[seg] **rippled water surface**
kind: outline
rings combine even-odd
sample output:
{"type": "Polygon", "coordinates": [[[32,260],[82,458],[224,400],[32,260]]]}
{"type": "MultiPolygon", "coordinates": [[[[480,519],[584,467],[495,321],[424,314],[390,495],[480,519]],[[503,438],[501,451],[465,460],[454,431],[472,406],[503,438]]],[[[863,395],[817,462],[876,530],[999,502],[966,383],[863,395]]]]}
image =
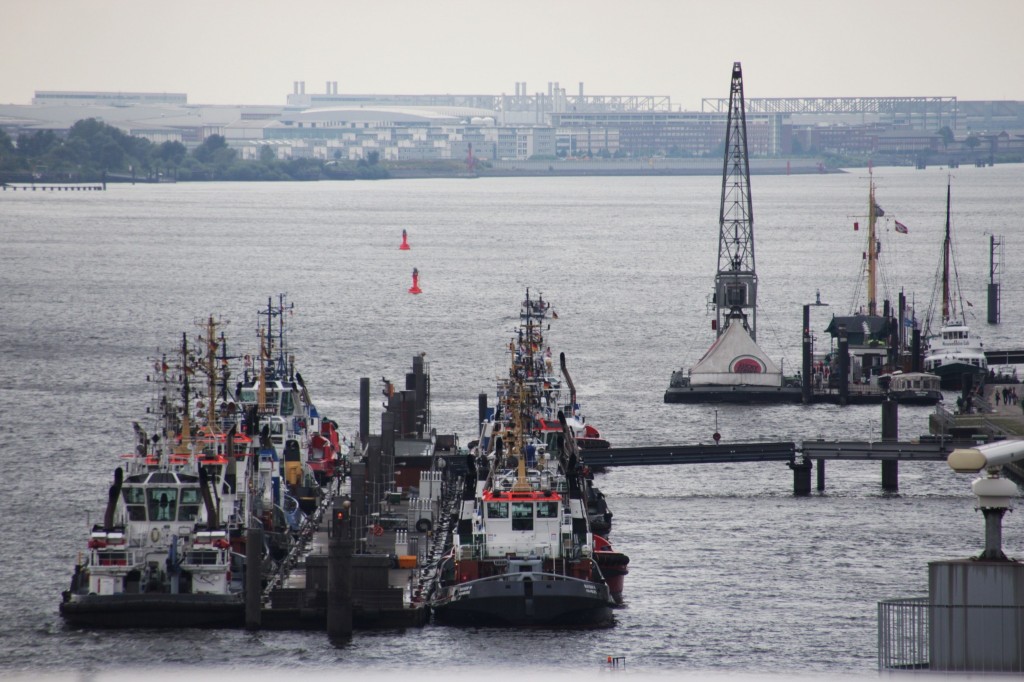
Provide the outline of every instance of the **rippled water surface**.
{"type": "MultiPolygon", "coordinates": [[[[865,674],[876,671],[876,601],[926,592],[928,561],[977,554],[984,539],[967,478],[939,463],[901,464],[899,494],[882,494],[879,463],[829,463],[826,492],[797,500],[785,464],[710,465],[616,469],[598,476],[615,514],[614,543],[632,558],[625,605],[612,629],[580,632],[462,630],[435,627],[403,632],[358,632],[349,645],[334,647],[323,633],[235,632],[92,632],[66,629],[56,609],[91,520],[101,513],[117,455],[133,446],[132,426],[149,399],[145,377],[154,356],[211,313],[229,320],[228,339],[242,352],[254,347],[257,309],[281,291],[296,305],[290,329],[297,364],[321,409],[351,432],[357,427],[359,377],[402,379],[414,355],[425,352],[432,379],[434,427],[472,437],[478,394],[489,390],[506,365],[504,353],[525,288],[543,293],[559,313],[548,337],[564,352],[589,419],[616,445],[707,443],[716,426],[726,441],[875,437],[880,431],[880,408],[817,406],[729,407],[666,405],[661,400],[672,370],[694,363],[713,341],[705,305],[716,269],[720,180],[708,178],[586,178],[392,181],[378,183],[117,185],[97,193],[0,192],[0,442],[4,528],[0,538],[0,673],[154,671],[201,665],[206,670],[301,670],[311,674],[411,674],[411,669],[510,672],[518,666],[564,673],[597,671],[607,656],[625,656],[629,672],[865,674]],[[423,295],[406,294],[416,266],[423,295]],[[413,250],[397,250],[405,228],[413,250]]],[[[854,302],[864,236],[868,175],[857,170],[843,175],[753,177],[757,269],[760,277],[759,342],[791,370],[799,363],[801,305],[820,295],[831,307],[813,309],[812,326],[820,339],[831,314],[847,314],[854,302]]],[[[961,282],[987,347],[1021,347],[1024,167],[959,168],[953,179],[953,209],[961,282]],[[983,315],[991,233],[1005,236],[1002,324],[989,327],[983,315]]],[[[901,287],[923,313],[930,299],[944,223],[946,172],[876,168],[877,199],[889,215],[910,226],[906,236],[881,225],[891,298],[901,287]]],[[[901,409],[901,438],[927,433],[928,408],[901,409]]],[[[1024,529],[1012,514],[1003,533],[1008,555],[1024,556],[1024,529]]]]}

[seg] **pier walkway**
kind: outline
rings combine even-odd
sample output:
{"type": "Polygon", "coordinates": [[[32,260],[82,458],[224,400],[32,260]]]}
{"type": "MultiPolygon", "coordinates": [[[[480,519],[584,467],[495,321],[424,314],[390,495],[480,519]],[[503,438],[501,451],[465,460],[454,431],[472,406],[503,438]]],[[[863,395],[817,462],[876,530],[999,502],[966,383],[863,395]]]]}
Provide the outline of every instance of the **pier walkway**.
{"type": "Polygon", "coordinates": [[[1,182],[0,185],[0,190],[6,191],[9,190],[15,191],[19,190],[28,191],[101,191],[106,190],[106,182],[86,182],[82,183],[70,182],[65,183],[53,182],[27,183],[20,182],[14,183],[1,182]]]}
{"type": "Polygon", "coordinates": [[[582,451],[584,461],[592,467],[722,463],[779,461],[794,462],[799,458],[823,460],[931,461],[944,461],[954,447],[950,439],[936,438],[932,440],[901,442],[879,441],[824,441],[744,443],[613,448],[582,451]]]}

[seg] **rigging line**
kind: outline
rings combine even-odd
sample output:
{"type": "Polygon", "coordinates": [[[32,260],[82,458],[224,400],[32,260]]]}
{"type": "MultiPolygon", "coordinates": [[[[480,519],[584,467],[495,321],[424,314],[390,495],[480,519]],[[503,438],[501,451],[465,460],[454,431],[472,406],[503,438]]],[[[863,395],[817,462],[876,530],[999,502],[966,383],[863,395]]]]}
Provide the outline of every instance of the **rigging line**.
{"type": "Polygon", "coordinates": [[[900,262],[898,240],[887,238],[891,234],[889,218],[885,218],[885,226],[884,231],[887,237],[884,247],[881,251],[878,265],[882,283],[883,295],[883,300],[888,300],[894,306],[897,300],[895,293],[898,289],[895,283],[901,279],[902,273],[897,272],[897,267],[900,262]]]}
{"type": "Polygon", "coordinates": [[[936,333],[932,331],[934,316],[935,316],[942,284],[942,262],[939,258],[934,274],[931,294],[928,306],[924,333],[925,338],[932,336],[936,333]]]}
{"type": "Polygon", "coordinates": [[[781,341],[781,337],[776,326],[773,324],[773,320],[768,314],[766,308],[760,308],[761,318],[761,327],[767,325],[770,336],[774,341],[777,348],[782,349],[780,357],[788,364],[790,359],[786,354],[784,350],[787,346],[781,341]]]}
{"type": "Polygon", "coordinates": [[[849,308],[851,314],[857,314],[860,308],[858,303],[861,299],[867,272],[867,261],[862,259],[858,275],[849,308]]]}
{"type": "MultiPolygon", "coordinates": [[[[698,344],[707,327],[700,325],[694,325],[691,330],[688,336],[688,342],[685,349],[684,358],[691,359],[690,367],[696,364],[703,356],[706,351],[714,342],[714,337],[709,341],[704,351],[699,350],[702,348],[698,344]]],[[[715,318],[706,310],[705,314],[703,318],[705,321],[709,319],[713,320],[715,318]]]]}

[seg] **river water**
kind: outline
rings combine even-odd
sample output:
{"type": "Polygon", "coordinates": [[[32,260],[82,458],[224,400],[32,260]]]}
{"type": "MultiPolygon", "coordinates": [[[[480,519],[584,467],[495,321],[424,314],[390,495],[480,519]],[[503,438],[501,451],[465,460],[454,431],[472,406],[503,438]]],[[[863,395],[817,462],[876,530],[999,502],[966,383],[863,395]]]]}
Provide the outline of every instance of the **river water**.
{"type": "MultiPolygon", "coordinates": [[[[417,672],[512,676],[520,671],[591,675],[611,656],[624,656],[629,674],[874,676],[876,667],[876,604],[880,599],[926,593],[928,561],[977,555],[983,544],[983,522],[970,493],[970,477],[954,475],[944,463],[902,464],[899,494],[882,493],[878,462],[829,463],[826,492],[794,499],[791,471],[781,463],[612,469],[597,479],[615,513],[614,544],[632,558],[625,605],[611,629],[580,632],[461,630],[431,626],[407,632],[358,632],[349,644],[335,648],[322,633],[239,632],[93,632],[65,629],[56,608],[91,520],[101,513],[113,469],[133,443],[131,421],[141,417],[150,395],[145,379],[154,358],[211,313],[228,321],[228,342],[244,353],[254,348],[258,309],[282,291],[295,306],[290,338],[298,367],[322,411],[351,433],[357,426],[359,377],[401,381],[415,354],[424,353],[432,379],[432,425],[471,439],[479,395],[507,368],[504,352],[525,290],[544,295],[558,313],[548,337],[567,359],[588,419],[615,445],[707,443],[716,427],[726,441],[872,438],[881,433],[879,407],[791,406],[750,407],[667,405],[661,401],[672,370],[695,363],[714,339],[705,305],[716,269],[720,177],[634,177],[258,184],[113,185],[105,192],[8,192],[0,194],[0,443],[4,529],[0,539],[0,676],[71,675],[113,678],[141,669],[151,676],[186,668],[193,673],[408,676],[417,672]],[[408,295],[414,266],[424,294],[408,295]],[[404,228],[413,249],[398,250],[404,228]]],[[[831,314],[848,314],[855,301],[867,214],[868,172],[805,176],[756,176],[752,179],[760,300],[757,337],[767,352],[793,370],[799,365],[801,306],[818,296],[831,306],[813,309],[812,326],[821,343],[831,314]]],[[[1024,166],[955,169],[952,210],[961,284],[988,348],[1021,347],[1024,166]],[[984,323],[990,234],[1004,236],[1002,323],[984,323]]],[[[874,170],[890,298],[902,287],[922,315],[930,300],[945,216],[946,171],[881,168],[874,170]],[[910,227],[905,236],[892,231],[893,217],[910,227]]],[[[929,408],[902,408],[900,438],[926,434],[929,408]]],[[[1024,557],[1024,527],[1010,514],[1003,534],[1007,554],[1024,557]]]]}

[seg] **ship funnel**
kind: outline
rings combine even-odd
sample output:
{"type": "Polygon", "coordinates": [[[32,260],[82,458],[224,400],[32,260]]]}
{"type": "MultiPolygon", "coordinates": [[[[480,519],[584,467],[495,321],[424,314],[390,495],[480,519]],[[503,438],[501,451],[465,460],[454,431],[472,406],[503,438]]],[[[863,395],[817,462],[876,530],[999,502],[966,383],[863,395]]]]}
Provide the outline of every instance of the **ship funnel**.
{"type": "Polygon", "coordinates": [[[207,526],[209,530],[218,530],[218,514],[211,495],[209,481],[209,476],[205,467],[199,467],[199,480],[201,493],[207,513],[207,526]]]}
{"type": "Polygon", "coordinates": [[[104,516],[104,530],[110,532],[113,528],[113,517],[123,482],[123,470],[119,466],[115,471],[114,481],[109,490],[108,497],[108,501],[104,516]]]}
{"type": "Polygon", "coordinates": [[[568,371],[566,362],[565,353],[561,351],[560,356],[560,364],[562,372],[570,389],[570,406],[569,404],[570,413],[574,413],[576,402],[576,391],[568,371]]]}

